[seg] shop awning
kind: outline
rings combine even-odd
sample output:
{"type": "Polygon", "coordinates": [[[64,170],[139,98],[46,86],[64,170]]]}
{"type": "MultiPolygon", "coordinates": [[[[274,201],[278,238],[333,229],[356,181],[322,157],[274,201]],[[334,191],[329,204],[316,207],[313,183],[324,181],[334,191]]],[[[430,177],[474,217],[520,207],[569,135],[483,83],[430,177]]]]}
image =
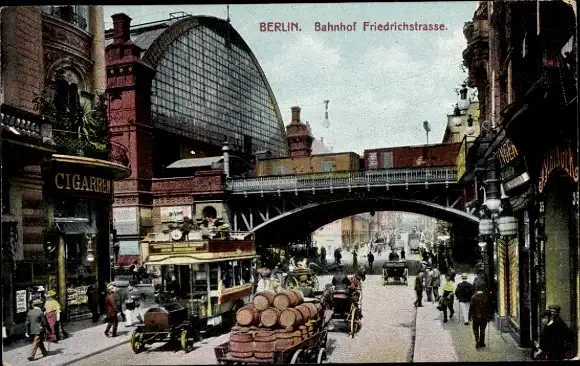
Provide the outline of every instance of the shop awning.
{"type": "Polygon", "coordinates": [[[59,231],[65,234],[73,235],[86,234],[95,234],[98,232],[86,222],[57,222],[56,225],[59,231]]]}
{"type": "Polygon", "coordinates": [[[209,167],[221,161],[224,158],[221,156],[216,156],[214,157],[194,158],[182,159],[174,162],[167,166],[167,168],[190,168],[209,167]]]}
{"type": "Polygon", "coordinates": [[[191,255],[150,255],[145,265],[185,265],[218,262],[236,260],[241,260],[257,258],[255,253],[250,255],[236,256],[235,255],[219,257],[208,259],[205,257],[199,255],[195,256],[191,255]]]}

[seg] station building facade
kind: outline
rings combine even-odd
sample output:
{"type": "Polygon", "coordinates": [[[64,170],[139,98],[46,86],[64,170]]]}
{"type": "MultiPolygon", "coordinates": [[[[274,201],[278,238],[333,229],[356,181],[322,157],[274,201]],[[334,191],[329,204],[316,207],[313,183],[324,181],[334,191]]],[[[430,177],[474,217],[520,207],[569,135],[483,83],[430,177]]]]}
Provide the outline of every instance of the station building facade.
{"type": "Polygon", "coordinates": [[[123,266],[139,259],[139,241],[162,225],[188,217],[195,218],[206,215],[221,216],[227,221],[227,211],[216,195],[220,192],[224,182],[222,170],[216,168],[222,157],[222,148],[225,141],[229,144],[231,165],[252,165],[255,155],[266,150],[273,157],[285,157],[289,152],[283,120],[275,98],[264,73],[248,45],[228,21],[214,17],[185,15],[157,22],[131,26],[131,19],[125,14],[112,15],[115,29],[106,31],[107,93],[109,104],[109,118],[113,141],[128,146],[131,169],[131,177],[115,182],[114,225],[118,241],[118,264],[123,266]],[[175,178],[190,175],[191,179],[175,178]]]}

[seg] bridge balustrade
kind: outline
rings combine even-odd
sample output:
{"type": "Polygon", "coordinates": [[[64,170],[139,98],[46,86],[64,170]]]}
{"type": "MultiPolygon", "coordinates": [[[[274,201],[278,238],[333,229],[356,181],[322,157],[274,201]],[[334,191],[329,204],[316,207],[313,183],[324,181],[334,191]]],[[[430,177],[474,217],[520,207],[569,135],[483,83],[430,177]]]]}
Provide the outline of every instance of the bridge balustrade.
{"type": "Polygon", "coordinates": [[[456,182],[456,167],[426,167],[422,168],[391,169],[373,170],[312,173],[280,176],[268,176],[251,178],[231,179],[227,181],[226,188],[234,193],[267,192],[305,190],[330,187],[337,188],[379,186],[392,185],[435,184],[447,184],[456,182]]]}

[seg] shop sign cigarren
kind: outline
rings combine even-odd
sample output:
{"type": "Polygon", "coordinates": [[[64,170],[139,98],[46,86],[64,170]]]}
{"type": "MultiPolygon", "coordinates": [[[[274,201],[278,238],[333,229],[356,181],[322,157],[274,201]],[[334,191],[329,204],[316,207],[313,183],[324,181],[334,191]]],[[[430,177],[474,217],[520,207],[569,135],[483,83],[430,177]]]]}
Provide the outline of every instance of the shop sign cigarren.
{"type": "Polygon", "coordinates": [[[538,191],[542,193],[551,173],[556,169],[564,171],[576,182],[578,182],[579,176],[579,172],[578,167],[574,165],[574,157],[570,142],[559,144],[549,150],[543,159],[539,178],[538,191]]]}

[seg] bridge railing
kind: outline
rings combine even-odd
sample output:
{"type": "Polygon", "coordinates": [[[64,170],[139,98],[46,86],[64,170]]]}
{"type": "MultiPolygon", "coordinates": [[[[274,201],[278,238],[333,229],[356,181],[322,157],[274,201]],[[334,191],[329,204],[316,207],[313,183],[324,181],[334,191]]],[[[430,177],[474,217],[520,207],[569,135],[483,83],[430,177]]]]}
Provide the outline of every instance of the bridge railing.
{"type": "Polygon", "coordinates": [[[431,184],[451,183],[456,181],[456,167],[425,167],[421,168],[391,169],[314,173],[278,176],[269,176],[249,178],[229,179],[225,188],[234,192],[257,192],[301,190],[323,187],[343,188],[350,187],[373,186],[382,185],[431,184]]]}

